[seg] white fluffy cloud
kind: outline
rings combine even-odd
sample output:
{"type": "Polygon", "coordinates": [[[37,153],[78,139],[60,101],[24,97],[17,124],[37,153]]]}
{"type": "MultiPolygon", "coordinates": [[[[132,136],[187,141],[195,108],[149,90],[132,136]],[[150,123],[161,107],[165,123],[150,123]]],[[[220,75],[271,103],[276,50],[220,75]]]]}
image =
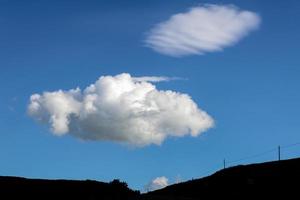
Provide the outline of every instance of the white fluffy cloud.
{"type": "Polygon", "coordinates": [[[145,41],[147,46],[160,53],[176,57],[195,54],[201,54],[208,52],[220,51],[225,47],[233,45],[246,35],[251,31],[257,29],[261,21],[259,16],[253,12],[240,10],[236,7],[232,5],[215,5],[209,4],[191,8],[187,13],[179,13],[172,16],[168,20],[155,25],[149,33],[145,41]]]}
{"type": "Polygon", "coordinates": [[[97,81],[86,88],[82,91],[78,88],[67,91],[60,90],[52,92],[45,92],[42,94],[33,94],[30,98],[30,102],[28,106],[28,111],[29,115],[41,123],[48,124],[55,135],[63,135],[68,134],[86,140],[107,140],[136,145],[137,146],[144,146],[150,144],[161,144],[168,136],[179,137],[186,135],[197,136],[213,126],[213,119],[204,111],[200,109],[188,95],[168,90],[157,90],[155,86],[150,83],[169,79],[165,77],[133,77],[126,73],[114,76],[101,76],[97,81]]]}
{"type": "Polygon", "coordinates": [[[165,187],[168,186],[168,179],[166,177],[162,176],[160,177],[158,177],[154,179],[145,186],[145,190],[148,191],[152,191],[160,189],[165,187]]]}

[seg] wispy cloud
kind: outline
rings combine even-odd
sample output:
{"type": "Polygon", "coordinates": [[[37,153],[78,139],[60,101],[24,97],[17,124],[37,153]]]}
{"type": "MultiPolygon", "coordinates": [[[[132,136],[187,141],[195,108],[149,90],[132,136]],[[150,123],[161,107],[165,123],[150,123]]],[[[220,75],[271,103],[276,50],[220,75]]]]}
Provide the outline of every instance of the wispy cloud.
{"type": "Polygon", "coordinates": [[[143,76],[141,77],[132,77],[133,80],[139,82],[144,82],[142,81],[151,82],[157,82],[168,81],[173,80],[173,79],[169,77],[159,76],[143,76]]]}
{"type": "Polygon", "coordinates": [[[162,82],[166,81],[181,80],[185,80],[184,78],[178,77],[173,77],[157,76],[143,76],[141,77],[132,77],[133,80],[139,82],[144,82],[142,81],[149,82],[162,82]]]}
{"type": "Polygon", "coordinates": [[[167,90],[157,90],[155,86],[152,82],[165,81],[170,79],[166,77],[132,77],[130,74],[124,73],[114,76],[101,76],[97,81],[86,88],[82,91],[78,88],[67,91],[60,90],[52,92],[45,92],[42,94],[33,94],[30,98],[30,102],[28,106],[28,112],[31,117],[42,123],[50,125],[51,132],[56,135],[63,135],[68,134],[86,140],[105,140],[114,141],[141,146],[152,144],[160,144],[168,137],[179,137],[187,135],[197,136],[213,126],[213,119],[204,111],[199,108],[189,95],[167,90]]]}
{"type": "Polygon", "coordinates": [[[163,54],[177,57],[189,55],[199,55],[208,52],[212,52],[219,51],[226,47],[233,45],[250,32],[258,28],[261,21],[259,15],[253,12],[239,9],[233,5],[218,5],[207,4],[191,8],[188,12],[175,14],[166,21],[164,21],[154,26],[149,32],[145,41],[146,45],[156,51],[163,54]]]}

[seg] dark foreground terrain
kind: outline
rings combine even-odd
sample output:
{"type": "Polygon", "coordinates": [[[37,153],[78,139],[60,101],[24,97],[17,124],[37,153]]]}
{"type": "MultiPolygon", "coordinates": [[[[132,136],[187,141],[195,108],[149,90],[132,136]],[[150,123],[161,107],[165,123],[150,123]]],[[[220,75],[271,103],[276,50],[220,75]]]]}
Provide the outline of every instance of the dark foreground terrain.
{"type": "Polygon", "coordinates": [[[0,177],[0,199],[83,199],[87,200],[92,199],[98,199],[117,200],[121,199],[142,200],[150,200],[154,199],[159,200],[180,200],[209,199],[217,197],[228,199],[256,199],[267,198],[300,199],[300,158],[296,159],[241,166],[232,167],[219,171],[212,175],[207,177],[172,185],[160,190],[153,191],[146,194],[141,194],[128,188],[126,183],[115,180],[109,183],[93,181],[52,180],[30,179],[11,177],[0,177]]]}
{"type": "Polygon", "coordinates": [[[126,183],[115,180],[109,183],[88,180],[84,181],[72,180],[52,180],[34,179],[30,179],[15,177],[6,177],[2,176],[4,177],[0,177],[0,199],[21,199],[28,200],[37,199],[41,200],[45,199],[62,200],[76,199],[91,200],[97,199],[112,200],[117,200],[121,199],[127,200],[136,199],[141,194],[137,191],[134,191],[128,188],[126,183]]]}
{"type": "Polygon", "coordinates": [[[144,199],[165,199],[163,200],[172,199],[208,199],[220,197],[227,199],[238,199],[242,200],[247,199],[260,199],[264,198],[268,199],[272,198],[291,199],[300,199],[300,158],[295,159],[247,165],[242,165],[229,168],[219,171],[212,175],[204,178],[194,180],[172,185],[162,189],[154,191],[144,195],[144,199]]]}

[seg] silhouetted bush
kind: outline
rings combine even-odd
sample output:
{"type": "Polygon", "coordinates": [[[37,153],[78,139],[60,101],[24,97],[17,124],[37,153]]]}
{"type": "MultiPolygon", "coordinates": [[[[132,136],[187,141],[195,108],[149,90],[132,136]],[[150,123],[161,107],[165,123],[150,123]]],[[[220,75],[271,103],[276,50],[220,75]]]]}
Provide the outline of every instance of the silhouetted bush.
{"type": "Polygon", "coordinates": [[[118,179],[115,179],[108,184],[110,184],[114,187],[121,188],[127,188],[128,190],[128,184],[125,182],[123,182],[118,179]]]}

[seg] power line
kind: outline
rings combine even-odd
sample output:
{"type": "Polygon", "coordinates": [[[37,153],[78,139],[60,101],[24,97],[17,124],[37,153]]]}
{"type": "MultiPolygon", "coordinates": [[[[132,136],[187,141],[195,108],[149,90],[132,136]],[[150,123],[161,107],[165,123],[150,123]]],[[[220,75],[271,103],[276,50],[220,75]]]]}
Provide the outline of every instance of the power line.
{"type": "Polygon", "coordinates": [[[300,142],[295,142],[297,143],[294,143],[282,146],[282,148],[289,148],[295,146],[300,145],[300,142]]]}
{"type": "Polygon", "coordinates": [[[227,163],[225,164],[230,164],[246,160],[262,156],[267,154],[273,152],[277,151],[278,153],[278,160],[282,159],[281,158],[281,149],[285,149],[295,146],[300,145],[300,142],[295,142],[297,143],[286,144],[288,145],[278,146],[277,148],[273,148],[263,152],[248,156],[243,157],[235,160],[225,162],[227,163]]]}
{"type": "Polygon", "coordinates": [[[220,169],[220,166],[213,166],[215,167],[211,168],[210,169],[205,171],[200,174],[200,177],[206,176],[215,172],[220,169]]]}
{"type": "Polygon", "coordinates": [[[230,164],[246,160],[262,156],[275,151],[277,150],[277,148],[273,148],[271,149],[270,149],[266,151],[252,155],[243,157],[235,160],[229,161],[228,160],[227,164],[230,164]]]}
{"type": "MultiPolygon", "coordinates": [[[[281,146],[280,144],[278,147],[267,150],[259,153],[243,157],[240,158],[235,160],[228,161],[225,159],[223,159],[223,169],[224,169],[230,165],[228,164],[231,164],[247,160],[263,156],[264,155],[274,152],[278,152],[278,159],[280,162],[281,158],[281,150],[283,149],[287,149],[296,146],[300,145],[300,142],[295,142],[297,143],[293,143],[281,146]]],[[[212,168],[203,172],[202,175],[207,175],[208,173],[210,174],[218,169],[220,169],[220,166],[212,168]]],[[[202,177],[201,175],[200,177],[202,177]]]]}

